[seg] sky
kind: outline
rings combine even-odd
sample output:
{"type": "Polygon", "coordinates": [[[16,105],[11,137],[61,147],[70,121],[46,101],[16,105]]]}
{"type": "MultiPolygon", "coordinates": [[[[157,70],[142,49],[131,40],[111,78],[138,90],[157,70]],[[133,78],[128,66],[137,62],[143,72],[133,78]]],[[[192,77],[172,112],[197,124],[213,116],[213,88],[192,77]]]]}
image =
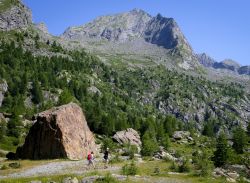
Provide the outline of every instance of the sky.
{"type": "Polygon", "coordinates": [[[138,8],[143,10],[154,16],[159,13],[164,16],[174,18],[187,39],[196,53],[206,53],[217,61],[221,61],[225,59],[232,59],[243,65],[250,65],[250,0],[39,0],[22,0],[33,12],[33,20],[35,23],[44,22],[47,26],[50,33],[54,35],[60,35],[70,26],[82,25],[89,22],[99,16],[112,14],[129,11],[135,8],[138,8]]]}

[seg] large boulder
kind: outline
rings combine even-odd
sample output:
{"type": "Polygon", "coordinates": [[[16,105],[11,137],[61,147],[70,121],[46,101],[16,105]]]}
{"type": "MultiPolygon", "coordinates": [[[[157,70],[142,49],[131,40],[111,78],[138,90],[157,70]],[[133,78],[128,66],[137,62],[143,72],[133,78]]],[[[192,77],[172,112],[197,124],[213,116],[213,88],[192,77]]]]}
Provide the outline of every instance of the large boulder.
{"type": "Polygon", "coordinates": [[[142,144],[140,138],[140,134],[139,136],[138,132],[131,128],[128,128],[128,129],[121,131],[116,132],[114,136],[113,135],[113,139],[115,139],[118,143],[122,145],[123,144],[128,144],[135,145],[139,148],[142,144]]]}
{"type": "Polygon", "coordinates": [[[81,108],[77,104],[73,103],[69,103],[69,104],[57,107],[51,109],[40,113],[35,116],[35,122],[31,128],[26,138],[23,146],[18,148],[16,154],[16,158],[27,159],[47,159],[58,158],[81,159],[85,159],[89,151],[93,151],[96,152],[96,146],[94,136],[92,132],[90,131],[86,120],[81,108]]]}

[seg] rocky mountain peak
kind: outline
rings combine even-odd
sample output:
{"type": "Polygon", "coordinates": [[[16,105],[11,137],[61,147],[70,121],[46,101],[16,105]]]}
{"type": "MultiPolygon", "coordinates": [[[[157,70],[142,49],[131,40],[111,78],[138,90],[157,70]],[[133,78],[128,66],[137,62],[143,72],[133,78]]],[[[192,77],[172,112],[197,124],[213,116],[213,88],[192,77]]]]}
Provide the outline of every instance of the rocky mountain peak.
{"type": "Polygon", "coordinates": [[[128,12],[134,15],[145,15],[150,16],[148,13],[143,10],[138,8],[135,8],[130,11],[128,12]]]}
{"type": "Polygon", "coordinates": [[[231,59],[226,59],[222,61],[222,63],[228,65],[228,66],[232,66],[236,68],[239,68],[240,66],[240,64],[239,64],[235,61],[231,59]]]}
{"type": "Polygon", "coordinates": [[[49,34],[48,29],[45,23],[42,22],[37,24],[34,26],[45,34],[49,34]]]}
{"type": "Polygon", "coordinates": [[[211,57],[205,53],[201,53],[203,54],[196,54],[196,56],[201,64],[206,67],[213,67],[213,66],[216,61],[211,57]]]}
{"type": "Polygon", "coordinates": [[[240,67],[240,66],[237,62],[230,59],[226,59],[221,62],[217,63],[214,64],[214,68],[219,69],[226,69],[237,72],[240,67]]]}
{"type": "Polygon", "coordinates": [[[134,9],[129,12],[106,16],[100,17],[89,23],[82,26],[76,27],[72,27],[67,29],[62,36],[63,38],[76,41],[83,41],[87,39],[104,39],[109,41],[122,42],[126,42],[131,41],[137,39],[143,40],[149,43],[155,44],[163,47],[167,49],[174,49],[178,47],[181,47],[189,53],[192,53],[192,50],[177,24],[173,18],[166,18],[159,14],[155,17],[153,17],[144,11],[140,9],[134,9]]]}
{"type": "Polygon", "coordinates": [[[23,28],[28,26],[32,24],[32,15],[31,10],[24,5],[21,1],[17,0],[10,2],[6,0],[3,0],[0,5],[0,8],[2,5],[2,10],[0,14],[0,30],[3,31],[8,31],[10,30],[23,28]]]}

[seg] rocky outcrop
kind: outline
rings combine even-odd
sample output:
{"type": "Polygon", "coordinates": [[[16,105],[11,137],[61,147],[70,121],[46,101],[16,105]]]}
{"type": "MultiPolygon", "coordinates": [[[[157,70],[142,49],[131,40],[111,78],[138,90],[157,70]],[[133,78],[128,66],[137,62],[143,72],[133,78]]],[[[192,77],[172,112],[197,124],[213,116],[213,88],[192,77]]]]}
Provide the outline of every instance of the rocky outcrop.
{"type": "Polygon", "coordinates": [[[228,59],[221,62],[218,62],[214,63],[213,67],[216,69],[225,69],[237,72],[240,67],[240,65],[236,62],[232,60],[228,59]]]}
{"type": "Polygon", "coordinates": [[[221,168],[215,168],[212,174],[213,174],[214,177],[225,177],[228,182],[236,182],[237,180],[240,176],[237,172],[233,171],[231,171],[221,168]]]}
{"type": "Polygon", "coordinates": [[[4,99],[4,95],[8,90],[8,85],[6,81],[7,80],[3,80],[1,81],[0,82],[0,108],[2,105],[2,103],[4,99]]]}
{"type": "Polygon", "coordinates": [[[1,122],[4,121],[2,122],[6,121],[5,117],[1,112],[0,114],[0,122],[1,122]]]}
{"type": "Polygon", "coordinates": [[[23,146],[18,148],[16,154],[16,158],[27,159],[45,159],[58,158],[81,159],[85,159],[89,151],[96,151],[95,139],[93,133],[89,129],[84,115],[80,107],[77,104],[71,103],[60,107],[56,107],[38,114],[35,117],[35,122],[31,128],[26,138],[23,146]]]}
{"type": "Polygon", "coordinates": [[[129,128],[123,131],[120,131],[116,132],[114,136],[113,135],[113,139],[114,139],[120,144],[126,144],[137,145],[135,146],[140,147],[142,145],[139,134],[138,133],[138,132],[131,128],[129,128]]]}
{"type": "Polygon", "coordinates": [[[49,34],[48,29],[45,23],[41,22],[43,23],[39,23],[34,26],[45,34],[49,34]]]}
{"type": "Polygon", "coordinates": [[[3,31],[8,31],[10,30],[23,28],[28,26],[32,24],[32,15],[30,10],[26,7],[18,0],[19,1],[15,1],[16,3],[2,13],[0,13],[0,30],[3,31]]]}
{"type": "Polygon", "coordinates": [[[188,131],[175,131],[173,135],[173,138],[176,140],[181,140],[185,138],[190,138],[190,132],[188,131]]]}
{"type": "Polygon", "coordinates": [[[205,53],[201,53],[203,54],[196,54],[196,56],[201,64],[206,67],[213,67],[213,66],[216,61],[205,53]]]}
{"type": "Polygon", "coordinates": [[[250,75],[250,66],[243,66],[238,69],[238,73],[241,74],[250,75]]]}

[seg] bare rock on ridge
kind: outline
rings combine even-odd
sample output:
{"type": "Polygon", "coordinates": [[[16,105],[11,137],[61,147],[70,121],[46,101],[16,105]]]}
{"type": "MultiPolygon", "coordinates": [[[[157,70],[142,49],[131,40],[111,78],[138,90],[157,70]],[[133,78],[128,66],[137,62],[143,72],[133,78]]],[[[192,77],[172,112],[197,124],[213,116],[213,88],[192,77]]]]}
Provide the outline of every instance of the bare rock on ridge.
{"type": "Polygon", "coordinates": [[[32,24],[32,15],[31,11],[18,0],[16,0],[9,8],[4,11],[0,13],[0,30],[3,31],[9,31],[14,29],[18,29],[26,27],[32,24]]]}
{"type": "Polygon", "coordinates": [[[36,121],[30,130],[26,138],[23,146],[18,148],[16,154],[16,158],[27,159],[42,159],[61,158],[78,159],[82,159],[86,158],[89,151],[96,151],[96,146],[94,136],[92,132],[90,131],[86,120],[81,108],[77,104],[73,103],[69,103],[69,104],[58,107],[53,108],[49,110],[40,113],[35,117],[36,121]]]}

